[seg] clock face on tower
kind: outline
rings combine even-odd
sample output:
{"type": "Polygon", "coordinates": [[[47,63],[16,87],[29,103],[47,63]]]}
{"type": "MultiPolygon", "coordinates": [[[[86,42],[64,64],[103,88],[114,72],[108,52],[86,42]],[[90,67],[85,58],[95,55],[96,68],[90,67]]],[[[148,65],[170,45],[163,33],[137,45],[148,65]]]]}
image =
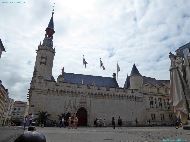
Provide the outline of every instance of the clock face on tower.
{"type": "Polygon", "coordinates": [[[40,65],[42,64],[46,65],[47,57],[41,56],[40,65]]]}

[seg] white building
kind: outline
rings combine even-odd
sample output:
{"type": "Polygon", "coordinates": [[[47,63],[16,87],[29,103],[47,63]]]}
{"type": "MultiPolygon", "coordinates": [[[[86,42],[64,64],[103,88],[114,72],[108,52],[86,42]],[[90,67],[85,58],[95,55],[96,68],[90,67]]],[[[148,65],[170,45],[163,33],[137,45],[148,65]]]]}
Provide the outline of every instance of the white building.
{"type": "Polygon", "coordinates": [[[22,124],[23,121],[26,113],[27,106],[27,102],[17,101],[14,102],[14,107],[13,107],[11,119],[13,123],[16,123],[18,125],[22,124]]]}
{"type": "Polygon", "coordinates": [[[55,48],[53,48],[53,36],[54,32],[53,13],[46,30],[46,34],[42,44],[38,46],[34,71],[29,91],[29,112],[37,116],[39,111],[47,111],[50,115],[50,119],[58,121],[58,115],[65,113],[66,117],[73,113],[77,114],[79,121],[79,125],[84,125],[93,126],[94,121],[96,118],[105,120],[106,125],[111,125],[111,120],[113,116],[117,122],[119,115],[123,121],[123,125],[142,125],[155,124],[159,125],[166,124],[168,125],[172,123],[172,112],[169,103],[169,87],[168,85],[169,81],[161,80],[157,80],[153,78],[146,77],[141,75],[135,65],[132,67],[131,75],[127,77],[124,87],[120,88],[117,83],[115,74],[111,77],[106,77],[67,73],[65,72],[63,67],[62,72],[58,77],[56,82],[52,74],[53,62],[55,54],[55,48]]]}

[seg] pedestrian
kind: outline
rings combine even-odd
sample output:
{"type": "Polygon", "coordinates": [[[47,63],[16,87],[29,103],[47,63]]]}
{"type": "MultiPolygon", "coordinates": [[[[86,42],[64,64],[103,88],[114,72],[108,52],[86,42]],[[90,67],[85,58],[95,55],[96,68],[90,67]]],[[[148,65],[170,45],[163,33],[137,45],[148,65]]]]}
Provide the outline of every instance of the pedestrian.
{"type": "Polygon", "coordinates": [[[74,128],[74,115],[72,115],[71,118],[71,128],[74,128]]]}
{"type": "Polygon", "coordinates": [[[29,126],[33,125],[32,124],[33,118],[33,114],[30,114],[29,119],[29,126]]]}
{"type": "Polygon", "coordinates": [[[122,125],[122,120],[119,115],[118,122],[118,126],[121,127],[122,125]]]}
{"type": "Polygon", "coordinates": [[[106,121],[104,117],[103,122],[103,127],[107,126],[106,125],[106,121]]]}
{"type": "Polygon", "coordinates": [[[115,120],[113,116],[112,118],[112,124],[114,130],[115,128],[115,120]]]}
{"type": "Polygon", "coordinates": [[[176,122],[176,129],[177,129],[182,126],[180,117],[177,117],[176,122]]]}
{"type": "Polygon", "coordinates": [[[135,119],[136,127],[138,125],[138,121],[137,118],[135,119]]]}
{"type": "Polygon", "coordinates": [[[71,115],[68,119],[68,127],[70,130],[71,126],[71,115]]]}
{"type": "Polygon", "coordinates": [[[77,129],[78,123],[78,119],[76,115],[75,114],[74,121],[74,125],[75,129],[77,129]]]}
{"type": "Polygon", "coordinates": [[[97,127],[97,117],[94,121],[94,126],[97,127]]]}
{"type": "Polygon", "coordinates": [[[62,116],[60,119],[60,128],[63,127],[64,127],[64,118],[62,116]]]}
{"type": "Polygon", "coordinates": [[[28,119],[26,115],[24,118],[23,124],[24,126],[24,130],[25,130],[27,123],[27,121],[28,119]]]}

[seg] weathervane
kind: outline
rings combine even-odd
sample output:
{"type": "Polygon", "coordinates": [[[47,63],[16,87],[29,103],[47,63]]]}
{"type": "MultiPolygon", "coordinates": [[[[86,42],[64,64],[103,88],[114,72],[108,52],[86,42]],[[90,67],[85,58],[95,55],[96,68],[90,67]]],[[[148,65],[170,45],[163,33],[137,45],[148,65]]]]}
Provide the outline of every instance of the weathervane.
{"type": "Polygon", "coordinates": [[[52,10],[52,14],[53,16],[54,12],[55,3],[53,3],[52,10]]]}

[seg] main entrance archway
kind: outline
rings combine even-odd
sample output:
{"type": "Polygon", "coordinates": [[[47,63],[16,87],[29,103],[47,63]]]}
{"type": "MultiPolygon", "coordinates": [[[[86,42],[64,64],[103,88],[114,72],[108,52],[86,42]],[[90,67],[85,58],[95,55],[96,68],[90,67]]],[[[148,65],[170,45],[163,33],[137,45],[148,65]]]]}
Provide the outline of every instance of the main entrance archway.
{"type": "Polygon", "coordinates": [[[87,126],[87,111],[84,107],[80,107],[82,108],[79,108],[76,115],[77,115],[78,119],[78,126],[87,126]]]}

